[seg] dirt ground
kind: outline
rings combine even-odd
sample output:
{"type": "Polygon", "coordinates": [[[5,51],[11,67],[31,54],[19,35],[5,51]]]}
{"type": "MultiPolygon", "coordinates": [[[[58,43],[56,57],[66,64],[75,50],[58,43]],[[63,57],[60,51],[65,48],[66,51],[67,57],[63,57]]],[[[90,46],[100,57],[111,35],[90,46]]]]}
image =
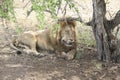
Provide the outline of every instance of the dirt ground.
{"type": "Polygon", "coordinates": [[[25,54],[18,55],[16,52],[9,47],[9,43],[11,39],[11,35],[15,34],[15,30],[11,27],[8,27],[6,30],[5,28],[1,26],[0,29],[0,35],[1,33],[0,40],[0,80],[120,80],[120,64],[116,63],[110,63],[102,62],[97,60],[97,54],[95,48],[89,47],[91,48],[88,48],[83,45],[79,44],[78,47],[78,51],[80,58],[77,58],[73,60],[68,61],[63,59],[59,59],[55,57],[54,53],[52,54],[47,53],[49,52],[44,51],[43,54],[48,54],[47,56],[40,58],[36,56],[25,54]]]}

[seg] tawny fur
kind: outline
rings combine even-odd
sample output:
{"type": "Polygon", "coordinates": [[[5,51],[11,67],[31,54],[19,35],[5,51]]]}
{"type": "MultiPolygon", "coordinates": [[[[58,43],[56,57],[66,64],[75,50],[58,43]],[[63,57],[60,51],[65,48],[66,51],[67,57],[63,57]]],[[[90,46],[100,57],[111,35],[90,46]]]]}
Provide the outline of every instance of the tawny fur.
{"type": "Polygon", "coordinates": [[[13,40],[13,42],[14,46],[18,46],[20,44],[28,46],[30,49],[37,52],[37,48],[38,50],[39,48],[45,50],[55,51],[58,57],[62,57],[67,59],[69,60],[74,58],[76,53],[76,45],[77,47],[76,42],[77,44],[76,35],[76,30],[75,28],[76,24],[74,20],[70,21],[72,20],[69,21],[69,18],[62,18],[62,20],[58,21],[57,24],[56,24],[53,26],[49,28],[42,30],[34,32],[32,31],[25,32],[13,40]]]}

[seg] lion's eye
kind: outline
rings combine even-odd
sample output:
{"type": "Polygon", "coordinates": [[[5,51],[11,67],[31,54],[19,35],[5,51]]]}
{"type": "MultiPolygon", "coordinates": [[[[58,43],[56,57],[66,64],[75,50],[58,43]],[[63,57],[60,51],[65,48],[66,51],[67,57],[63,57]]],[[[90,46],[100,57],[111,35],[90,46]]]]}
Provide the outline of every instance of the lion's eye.
{"type": "Polygon", "coordinates": [[[74,32],[70,32],[71,34],[69,35],[74,36],[74,32]]]}
{"type": "Polygon", "coordinates": [[[67,29],[65,32],[66,33],[68,33],[67,29]]]}

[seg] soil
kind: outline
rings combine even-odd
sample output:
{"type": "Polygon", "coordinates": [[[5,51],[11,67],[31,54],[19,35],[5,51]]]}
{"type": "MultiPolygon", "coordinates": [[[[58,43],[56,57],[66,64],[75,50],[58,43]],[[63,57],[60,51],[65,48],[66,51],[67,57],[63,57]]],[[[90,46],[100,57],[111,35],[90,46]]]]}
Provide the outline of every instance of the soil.
{"type": "Polygon", "coordinates": [[[97,53],[95,48],[93,47],[87,47],[84,45],[78,44],[78,54],[76,58],[76,59],[68,61],[60,58],[56,58],[55,54],[49,54],[49,52],[45,51],[41,52],[44,54],[47,54],[47,56],[43,57],[39,57],[27,54],[22,54],[18,55],[15,50],[11,49],[9,45],[11,38],[12,35],[15,34],[15,30],[11,27],[5,28],[1,26],[0,27],[0,35],[1,33],[0,40],[0,80],[120,80],[120,64],[118,63],[108,63],[97,60],[97,53]]]}

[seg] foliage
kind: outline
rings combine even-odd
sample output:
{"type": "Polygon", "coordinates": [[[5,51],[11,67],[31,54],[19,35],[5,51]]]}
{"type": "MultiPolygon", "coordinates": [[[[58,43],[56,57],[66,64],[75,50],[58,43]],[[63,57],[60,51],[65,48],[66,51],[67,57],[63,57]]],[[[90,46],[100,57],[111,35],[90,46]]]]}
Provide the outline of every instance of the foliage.
{"type": "Polygon", "coordinates": [[[80,35],[79,33],[80,39],[79,43],[84,44],[87,46],[94,45],[95,47],[95,40],[94,39],[90,37],[92,33],[91,34],[88,32],[83,31],[80,35]]]}
{"type": "Polygon", "coordinates": [[[42,29],[46,23],[45,22],[45,12],[47,12],[51,14],[52,18],[54,18],[54,20],[58,20],[58,18],[57,17],[60,10],[62,11],[63,16],[65,16],[66,12],[67,5],[70,9],[74,8],[77,13],[78,11],[79,10],[75,7],[74,3],[71,2],[71,0],[30,0],[32,1],[32,5],[31,9],[35,11],[37,14],[37,18],[40,23],[39,29],[42,29]],[[66,3],[65,5],[61,7],[61,6],[63,2],[66,3]]]}
{"type": "Polygon", "coordinates": [[[92,38],[93,34],[91,33],[93,33],[90,27],[83,25],[85,24],[80,24],[78,25],[82,25],[79,30],[79,42],[78,40],[79,43],[87,46],[91,46],[91,45],[95,46],[96,43],[93,37],[92,38]]]}
{"type": "Polygon", "coordinates": [[[52,17],[55,17],[56,8],[57,6],[57,1],[59,0],[32,0],[32,10],[34,10],[37,14],[37,18],[40,23],[39,29],[42,29],[46,23],[45,22],[45,11],[47,11],[51,12],[52,17]]]}
{"type": "Polygon", "coordinates": [[[57,1],[59,0],[32,0],[33,7],[32,5],[33,10],[34,10],[40,14],[43,14],[45,10],[51,10],[53,14],[54,13],[55,13],[56,10],[55,10],[57,6],[57,1]]]}
{"type": "MultiPolygon", "coordinates": [[[[59,13],[59,10],[61,10],[64,17],[66,15],[66,11],[68,7],[69,9],[75,11],[77,14],[79,18],[79,12],[78,8],[75,3],[71,0],[32,0],[32,10],[34,10],[37,14],[37,18],[40,23],[39,28],[39,29],[43,29],[46,23],[45,22],[45,12],[49,12],[52,16],[53,19],[54,17],[54,21],[56,19],[57,21],[58,18],[57,17],[59,13]],[[63,4],[64,2],[64,6],[63,4]]],[[[84,31],[81,32],[79,36],[80,36],[80,43],[83,44],[87,45],[87,46],[91,45],[95,45],[95,40],[94,40],[89,37],[91,33],[90,34],[88,29],[88,32],[84,31]]]]}
{"type": "Polygon", "coordinates": [[[0,17],[3,18],[8,19],[11,20],[9,19],[15,20],[14,10],[13,3],[14,0],[1,0],[0,3],[0,17]]]}

